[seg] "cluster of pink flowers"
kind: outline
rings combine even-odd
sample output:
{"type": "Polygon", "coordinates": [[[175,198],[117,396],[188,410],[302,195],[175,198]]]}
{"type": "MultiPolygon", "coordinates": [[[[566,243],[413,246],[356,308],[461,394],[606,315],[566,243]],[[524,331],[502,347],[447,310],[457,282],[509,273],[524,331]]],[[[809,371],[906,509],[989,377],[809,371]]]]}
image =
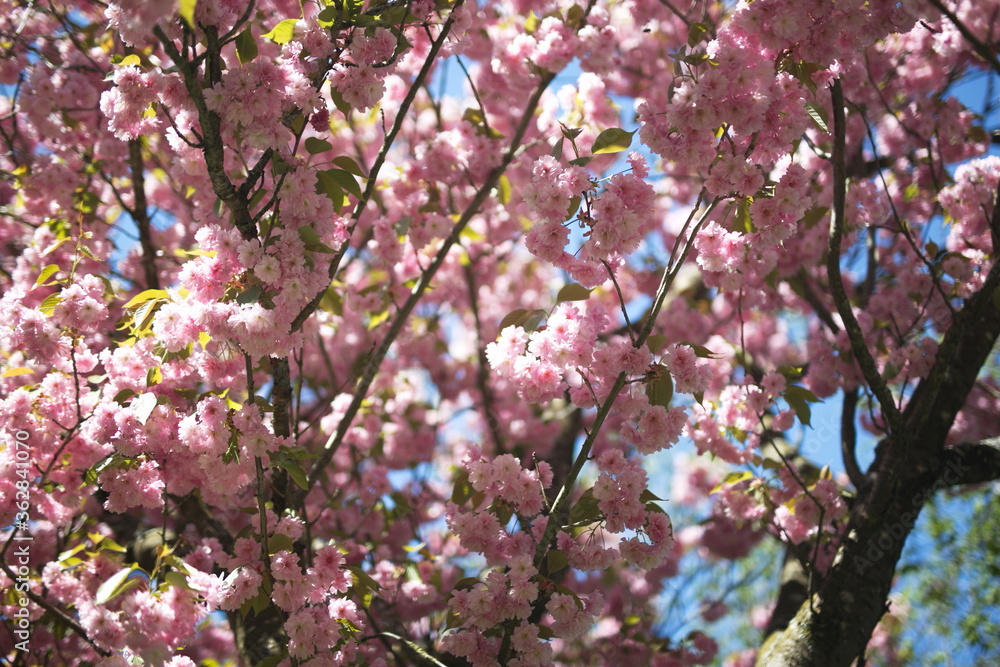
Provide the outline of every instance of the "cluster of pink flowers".
{"type": "Polygon", "coordinates": [[[151,105],[157,98],[157,76],[150,72],[143,72],[137,65],[118,66],[114,71],[113,80],[116,86],[102,93],[100,101],[101,110],[108,119],[109,128],[119,139],[126,140],[155,132],[160,128],[161,123],[151,105]]]}
{"type": "Polygon", "coordinates": [[[525,400],[535,403],[543,403],[560,395],[567,387],[566,372],[590,365],[597,337],[606,320],[600,309],[590,308],[583,312],[574,305],[563,303],[557,305],[549,316],[545,328],[529,333],[519,326],[510,326],[501,331],[498,340],[486,346],[486,356],[495,372],[514,383],[525,400]]]}
{"type": "MultiPolygon", "coordinates": [[[[467,466],[471,485],[478,492],[484,494],[484,502],[488,507],[496,498],[509,504],[520,514],[526,516],[535,516],[542,510],[544,502],[543,490],[550,487],[552,480],[552,468],[547,462],[539,461],[536,470],[527,470],[521,467],[520,460],[509,454],[504,454],[489,460],[482,458],[471,458],[467,466]]],[[[474,449],[470,456],[475,457],[478,452],[474,449]]]]}
{"type": "Polygon", "coordinates": [[[352,37],[348,53],[350,57],[337,64],[329,75],[330,83],[351,107],[363,112],[378,105],[385,91],[385,78],[394,72],[396,64],[392,61],[397,45],[397,40],[390,31],[378,26],[370,36],[366,34],[357,34],[352,37]]]}

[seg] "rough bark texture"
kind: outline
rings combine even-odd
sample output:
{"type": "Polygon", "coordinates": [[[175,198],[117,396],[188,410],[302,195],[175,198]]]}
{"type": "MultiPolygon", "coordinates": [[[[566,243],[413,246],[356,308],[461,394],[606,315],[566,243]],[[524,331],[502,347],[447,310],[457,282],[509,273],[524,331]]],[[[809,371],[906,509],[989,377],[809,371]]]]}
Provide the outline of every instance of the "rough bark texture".
{"type": "MultiPolygon", "coordinates": [[[[995,296],[1000,287],[1000,263],[995,263],[980,290],[956,312],[941,341],[932,371],[918,384],[901,414],[878,373],[867,367],[871,357],[865,343],[852,334],[852,348],[873,393],[877,396],[890,432],[877,449],[875,460],[865,475],[850,511],[847,530],[828,575],[788,622],[773,619],[757,660],[758,665],[800,667],[847,667],[862,657],[874,627],[884,614],[898,559],[923,505],[942,487],[995,479],[1000,468],[997,438],[946,449],[946,441],[957,412],[962,408],[1000,334],[1000,305],[995,296]]],[[[838,81],[833,86],[833,136],[834,205],[830,252],[839,257],[839,224],[843,218],[846,177],[844,161],[844,102],[838,81]]],[[[832,289],[842,317],[852,310],[845,300],[835,256],[829,262],[832,289]]]]}

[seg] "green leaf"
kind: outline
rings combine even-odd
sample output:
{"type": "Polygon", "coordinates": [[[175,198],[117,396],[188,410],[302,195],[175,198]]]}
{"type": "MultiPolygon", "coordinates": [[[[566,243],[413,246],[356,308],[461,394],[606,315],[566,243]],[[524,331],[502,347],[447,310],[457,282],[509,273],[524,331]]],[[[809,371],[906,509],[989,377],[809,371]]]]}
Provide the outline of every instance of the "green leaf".
{"type": "Polygon", "coordinates": [[[641,493],[639,498],[641,502],[646,503],[653,501],[662,501],[663,499],[658,497],[654,494],[648,489],[644,489],[641,493]]]}
{"type": "Polygon", "coordinates": [[[332,150],[333,147],[331,143],[323,139],[315,137],[307,137],[304,142],[305,150],[312,155],[323,153],[332,150]]]}
{"type": "Polygon", "coordinates": [[[272,30],[262,36],[280,45],[284,45],[292,40],[297,19],[286,19],[277,24],[272,30]]]}
{"type": "Polygon", "coordinates": [[[808,229],[814,226],[825,216],[828,211],[828,207],[812,207],[805,212],[799,223],[803,226],[808,229]]]}
{"type": "Polygon", "coordinates": [[[338,169],[327,170],[330,175],[338,184],[342,189],[353,195],[358,199],[362,199],[362,192],[360,186],[354,176],[346,170],[338,169]]]}
{"type": "Polygon", "coordinates": [[[507,205],[511,198],[511,185],[507,175],[500,175],[497,186],[498,198],[501,204],[507,205]]]}
{"type": "Polygon", "coordinates": [[[814,393],[807,389],[798,385],[788,386],[783,395],[785,400],[796,414],[802,424],[806,426],[810,426],[811,416],[811,410],[808,403],[820,402],[814,393]]]}
{"type": "Polygon", "coordinates": [[[303,490],[308,490],[308,483],[306,473],[297,461],[282,456],[280,459],[275,460],[276,464],[286,471],[295,483],[298,486],[303,490]]]}
{"type": "Polygon", "coordinates": [[[731,486],[752,478],[754,477],[753,473],[749,471],[744,471],[740,472],[733,472],[726,475],[720,483],[713,488],[710,494],[714,494],[720,490],[725,486],[731,486]]]}
{"type": "Polygon", "coordinates": [[[569,205],[567,210],[566,219],[569,219],[575,216],[581,204],[582,200],[581,196],[574,196],[570,201],[569,205]]]}
{"type": "Polygon", "coordinates": [[[550,549],[547,554],[546,561],[547,568],[549,575],[562,569],[568,566],[568,559],[564,552],[557,549],[550,549]]]}
{"type": "Polygon", "coordinates": [[[462,471],[456,480],[451,498],[451,502],[455,503],[459,507],[463,506],[468,499],[472,497],[474,490],[468,478],[468,472],[462,471]]]}
{"type": "Polygon", "coordinates": [[[594,141],[591,151],[593,155],[615,153],[627,150],[631,144],[632,138],[636,131],[628,132],[619,128],[610,128],[601,132],[594,141]]]}
{"type": "Polygon", "coordinates": [[[344,206],[347,200],[342,189],[333,178],[329,176],[324,172],[317,172],[317,182],[316,191],[328,197],[338,211],[344,206]]]}
{"type": "Polygon", "coordinates": [[[353,111],[353,107],[344,99],[342,93],[334,87],[330,87],[330,96],[336,108],[346,117],[353,111]]]}
{"type": "Polygon", "coordinates": [[[646,386],[646,394],[650,404],[663,407],[668,409],[674,392],[674,387],[671,375],[667,369],[663,364],[655,364],[653,368],[653,379],[646,386]]]}
{"type": "Polygon", "coordinates": [[[178,13],[185,21],[189,27],[194,28],[195,24],[194,16],[197,4],[197,0],[179,0],[178,13]]]}
{"type": "Polygon", "coordinates": [[[566,25],[574,31],[580,28],[586,16],[586,12],[583,7],[579,4],[574,3],[566,12],[566,25]]]}
{"type": "Polygon", "coordinates": [[[820,130],[825,133],[829,133],[829,129],[827,121],[827,113],[824,108],[811,101],[807,101],[805,104],[806,111],[820,130]]]}
{"type": "Polygon", "coordinates": [[[95,603],[103,605],[115,597],[138,583],[137,579],[129,580],[130,575],[135,571],[139,569],[135,564],[132,567],[123,569],[113,575],[99,586],[95,596],[95,603]]]}
{"type": "Polygon", "coordinates": [[[348,156],[338,156],[332,160],[333,163],[342,169],[361,178],[367,178],[367,174],[362,170],[355,160],[348,156]]]}
{"type": "Polygon", "coordinates": [[[718,358],[714,352],[703,346],[694,344],[687,341],[682,341],[677,344],[689,346],[694,351],[697,357],[702,358],[709,358],[711,359],[718,358]]]}
{"type": "Polygon", "coordinates": [[[172,586],[187,590],[191,590],[190,586],[185,575],[177,571],[169,571],[164,576],[164,581],[172,586]]]}
{"type": "Polygon", "coordinates": [[[325,311],[333,314],[339,317],[343,316],[343,300],[332,284],[326,291],[320,302],[320,307],[325,311]]]}
{"type": "Polygon", "coordinates": [[[340,12],[337,7],[332,5],[322,10],[317,16],[318,23],[323,27],[329,27],[339,20],[340,12]]]}
{"type": "Polygon", "coordinates": [[[463,113],[463,120],[473,125],[482,125],[485,121],[485,117],[481,109],[477,108],[473,108],[469,107],[463,113]]]}
{"type": "Polygon", "coordinates": [[[365,587],[371,590],[381,590],[382,586],[369,575],[356,565],[351,565],[346,568],[350,571],[357,585],[365,587]]]}
{"type": "Polygon", "coordinates": [[[570,507],[570,519],[571,523],[589,524],[600,520],[603,516],[598,504],[598,500],[593,496],[593,489],[592,487],[585,490],[577,501],[570,507]]]}
{"type": "MultiPolygon", "coordinates": [[[[46,282],[49,278],[60,270],[59,266],[55,264],[50,264],[41,271],[35,282],[34,287],[44,286],[51,283],[46,282]]],[[[52,282],[58,282],[57,280],[52,282]]]]}
{"type": "Polygon", "coordinates": [[[281,551],[291,551],[294,545],[294,540],[289,536],[278,533],[269,536],[268,543],[268,552],[270,556],[281,551]]]}
{"type": "Polygon", "coordinates": [[[15,367],[7,370],[0,374],[0,378],[12,377],[29,374],[33,374],[35,372],[33,369],[25,367],[15,367]]]}
{"type": "Polygon", "coordinates": [[[592,291],[576,283],[569,283],[560,289],[557,296],[557,303],[572,301],[582,301],[588,299],[592,291]]]}
{"type": "Polygon", "coordinates": [[[708,32],[709,29],[707,25],[703,23],[698,22],[690,24],[688,32],[687,41],[688,46],[692,48],[696,46],[705,36],[708,32]]]}
{"type": "Polygon", "coordinates": [[[255,303],[259,300],[262,293],[262,288],[258,285],[250,285],[242,292],[239,295],[236,299],[237,303],[245,305],[255,303]]]}
{"type": "Polygon", "coordinates": [[[524,28],[525,33],[529,35],[535,32],[538,28],[541,22],[538,16],[532,11],[530,11],[528,17],[525,19],[524,28]]]}
{"type": "Polygon", "coordinates": [[[776,371],[785,377],[787,381],[794,381],[803,377],[808,369],[808,364],[801,366],[781,365],[777,367],[776,371]]]}
{"type": "Polygon", "coordinates": [[[535,331],[544,320],[547,315],[545,311],[538,309],[529,310],[525,309],[516,309],[509,313],[501,320],[498,331],[502,331],[509,326],[518,326],[530,332],[535,331]]]}
{"type": "Polygon", "coordinates": [[[167,299],[169,296],[165,290],[155,289],[148,289],[133,297],[129,302],[125,304],[124,309],[128,310],[140,304],[153,299],[167,299]]]}
{"type": "Polygon", "coordinates": [[[252,33],[249,24],[235,39],[235,45],[238,57],[241,63],[246,63],[255,59],[258,54],[258,47],[252,33]]]}
{"type": "Polygon", "coordinates": [[[661,334],[652,334],[647,338],[646,343],[647,347],[652,354],[657,354],[664,348],[668,341],[667,337],[661,334]]]}
{"type": "Polygon", "coordinates": [[[130,54],[124,57],[118,56],[117,63],[113,57],[112,62],[122,67],[130,66],[134,66],[138,67],[141,66],[141,60],[137,54],[130,54]]]}
{"type": "Polygon", "coordinates": [[[322,242],[317,232],[312,227],[300,227],[297,232],[305,245],[306,249],[315,252],[331,254],[335,254],[337,252],[322,242]]]}
{"type": "Polygon", "coordinates": [[[453,587],[453,591],[469,589],[473,588],[477,584],[479,583],[479,579],[476,577],[467,577],[462,579],[455,583],[453,587]]]}

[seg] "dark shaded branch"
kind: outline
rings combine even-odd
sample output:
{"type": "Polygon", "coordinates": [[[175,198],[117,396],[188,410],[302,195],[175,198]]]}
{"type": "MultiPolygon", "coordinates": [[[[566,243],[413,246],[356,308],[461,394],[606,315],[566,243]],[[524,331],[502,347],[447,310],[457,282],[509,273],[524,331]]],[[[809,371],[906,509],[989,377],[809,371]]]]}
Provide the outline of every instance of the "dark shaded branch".
{"type": "Polygon", "coordinates": [[[911,443],[915,449],[926,455],[936,455],[943,445],[957,413],[963,407],[979,373],[1000,334],[1000,312],[994,304],[994,294],[1000,287],[1000,263],[995,261],[980,290],[967,300],[955,317],[940,343],[933,367],[914,391],[904,413],[910,432],[920,436],[911,443]]]}
{"type": "Polygon", "coordinates": [[[836,323],[826,305],[822,303],[809,281],[809,277],[805,270],[801,269],[797,275],[800,280],[802,285],[802,293],[801,295],[812,308],[817,316],[830,331],[835,334],[840,331],[840,327],[836,323]]]}
{"type": "Polygon", "coordinates": [[[967,442],[945,449],[941,456],[942,463],[945,469],[942,475],[942,481],[953,486],[976,484],[1000,479],[1000,436],[976,442],[967,442]]]}
{"type": "MultiPolygon", "coordinates": [[[[348,239],[330,262],[328,272],[330,280],[334,279],[346,254],[360,218],[368,203],[375,195],[378,175],[407,115],[408,111],[420,88],[429,76],[432,66],[450,31],[455,19],[455,13],[465,0],[459,0],[452,8],[452,12],[445,22],[437,39],[432,42],[430,49],[422,67],[401,103],[392,126],[384,139],[378,154],[368,174],[365,190],[356,205],[348,231],[348,239]]],[[[290,329],[291,333],[297,332],[318,307],[327,290],[323,290],[313,297],[293,320],[290,329]]]]}
{"type": "Polygon", "coordinates": [[[489,366],[485,350],[486,342],[483,338],[478,302],[478,287],[475,282],[473,267],[470,263],[464,267],[470,302],[470,307],[473,315],[476,335],[477,357],[477,367],[476,384],[482,398],[482,413],[492,440],[496,455],[504,453],[503,441],[499,420],[493,409],[495,402],[493,392],[489,382],[489,366]]]}
{"type": "Polygon", "coordinates": [[[844,465],[849,478],[856,489],[860,489],[865,480],[864,474],[860,468],[856,456],[856,437],[855,414],[859,393],[858,388],[844,392],[841,420],[841,453],[844,465]]]}
{"type": "MultiPolygon", "coordinates": [[[[339,448],[372,383],[385,356],[424,294],[468,223],[479,211],[516,155],[539,102],[555,75],[548,73],[543,76],[526,104],[523,116],[511,139],[510,143],[500,162],[489,172],[488,176],[442,243],[432,262],[421,275],[406,301],[396,314],[384,337],[373,354],[356,388],[351,402],[340,421],[337,430],[324,445],[324,449],[309,472],[308,487],[312,488],[339,448]]],[[[450,28],[451,20],[449,16],[449,21],[444,28],[450,28]]]]}
{"type": "MultiPolygon", "coordinates": [[[[257,237],[257,227],[250,214],[248,197],[240,195],[227,175],[224,167],[225,151],[221,135],[221,119],[216,112],[208,109],[196,64],[183,57],[172,40],[157,26],[152,29],[167,54],[177,66],[182,76],[186,90],[197,110],[203,138],[203,153],[208,173],[215,193],[225,204],[233,214],[235,225],[244,239],[248,240],[257,237]]],[[[214,67],[210,63],[205,66],[211,71],[214,67]]]]}
{"type": "Polygon", "coordinates": [[[831,89],[834,144],[832,156],[833,180],[833,203],[827,265],[831,293],[850,339],[852,351],[866,381],[875,395],[891,430],[899,430],[902,425],[901,415],[890,390],[879,372],[854,313],[844,287],[840,268],[842,235],[845,219],[846,193],[846,175],[845,158],[846,124],[843,92],[840,79],[834,81],[831,89]]]}
{"type": "MultiPolygon", "coordinates": [[[[59,618],[64,624],[85,641],[100,655],[104,657],[109,657],[112,653],[97,645],[89,636],[84,628],[75,620],[59,608],[54,606],[29,588],[26,590],[22,591],[24,595],[53,615],[59,618]]],[[[0,567],[13,583],[18,580],[18,575],[13,572],[4,560],[0,560],[0,567]]]]}
{"type": "Polygon", "coordinates": [[[809,576],[800,559],[795,552],[795,545],[786,545],[784,560],[781,575],[781,581],[775,605],[763,635],[765,639],[776,633],[785,629],[809,597],[809,576]]]}
{"type": "Polygon", "coordinates": [[[930,4],[936,8],[952,22],[962,35],[972,46],[975,51],[995,72],[1000,73],[1000,62],[997,58],[995,49],[976,37],[960,19],[939,0],[929,0],[930,4]]]}
{"type": "Polygon", "coordinates": [[[129,156],[129,164],[131,173],[133,193],[133,205],[129,212],[137,226],[142,252],[142,264],[147,289],[161,289],[156,264],[156,249],[151,236],[151,224],[148,212],[148,206],[145,191],[145,184],[141,142],[140,138],[128,140],[129,156]]]}

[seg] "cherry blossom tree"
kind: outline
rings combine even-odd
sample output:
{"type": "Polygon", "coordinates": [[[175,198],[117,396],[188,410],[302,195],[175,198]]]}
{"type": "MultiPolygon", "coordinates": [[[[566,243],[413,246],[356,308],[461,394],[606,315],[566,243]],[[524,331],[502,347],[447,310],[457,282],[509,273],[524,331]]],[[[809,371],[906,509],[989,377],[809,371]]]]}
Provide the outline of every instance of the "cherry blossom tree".
{"type": "Polygon", "coordinates": [[[923,506],[937,491],[1000,479],[1000,382],[995,345],[1000,329],[999,158],[990,154],[989,120],[953,95],[957,83],[1000,75],[995,0],[822,1],[518,0],[300,0],[4,0],[0,17],[0,170],[0,389],[0,506],[2,653],[11,664],[278,665],[698,665],[723,660],[709,623],[727,613],[723,594],[702,612],[705,625],[681,634],[660,632],[661,600],[687,554],[709,562],[738,561],[780,543],[785,562],[758,643],[727,665],[848,665],[877,650],[892,660],[883,619],[901,550],[923,506]],[[790,443],[839,441],[843,476],[790,443]],[[650,490],[650,462],[667,456],[677,472],[666,498],[650,490]],[[818,407],[841,414],[837,424],[813,424],[818,407]],[[858,462],[864,441],[878,442],[871,464],[858,462]],[[682,442],[698,456],[664,452],[682,442]]]}

